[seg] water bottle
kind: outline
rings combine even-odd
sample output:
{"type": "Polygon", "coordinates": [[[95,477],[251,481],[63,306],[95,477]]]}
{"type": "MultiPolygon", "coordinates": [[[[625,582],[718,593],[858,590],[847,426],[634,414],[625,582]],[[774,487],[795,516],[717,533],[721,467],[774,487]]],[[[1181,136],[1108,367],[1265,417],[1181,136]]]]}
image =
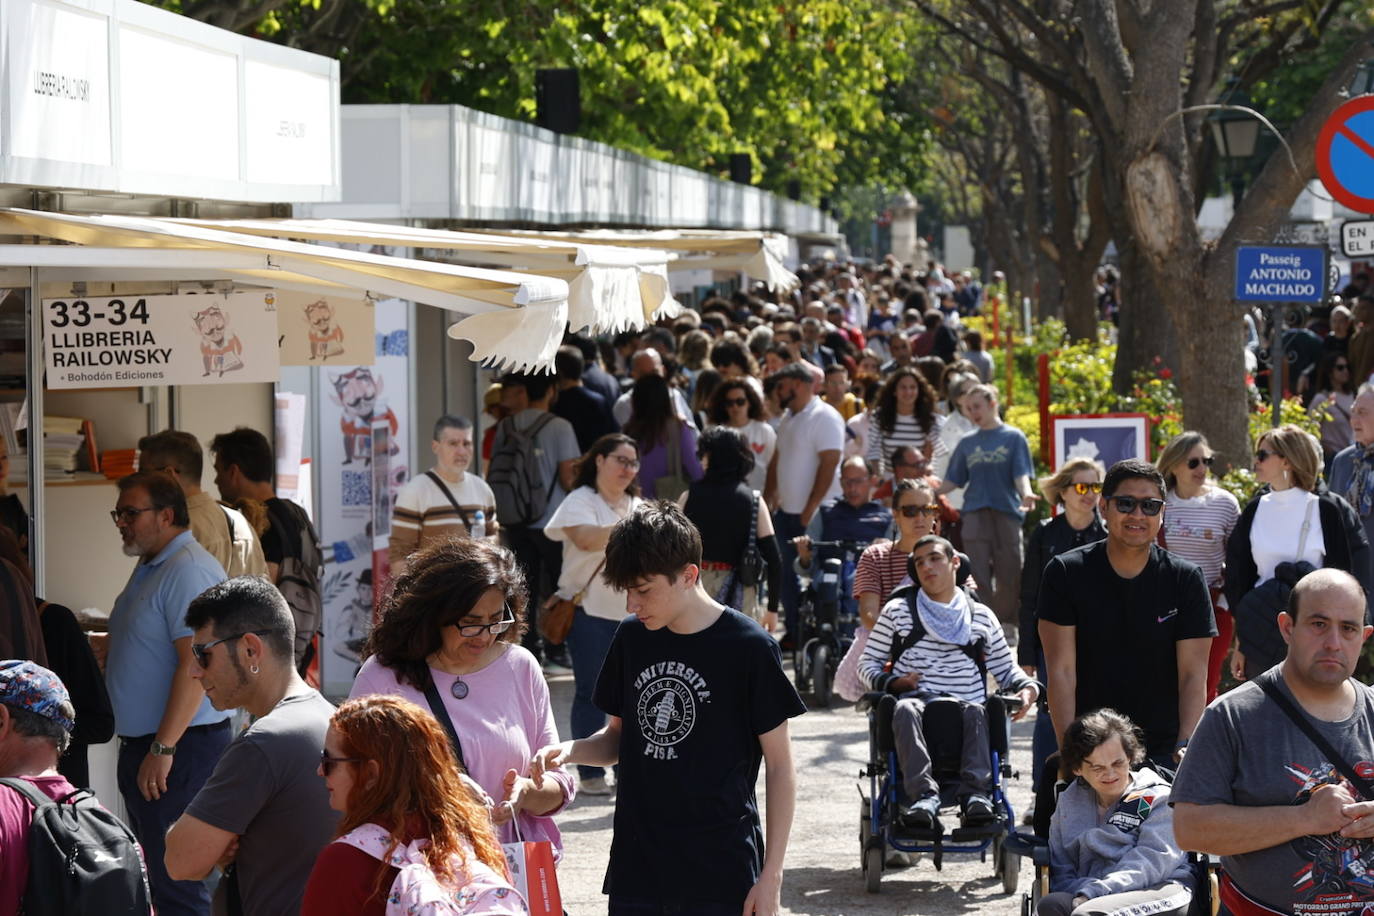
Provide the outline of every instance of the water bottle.
{"type": "Polygon", "coordinates": [[[470,530],[470,538],[477,539],[486,537],[486,525],[484,512],[480,509],[473,512],[470,530]]]}

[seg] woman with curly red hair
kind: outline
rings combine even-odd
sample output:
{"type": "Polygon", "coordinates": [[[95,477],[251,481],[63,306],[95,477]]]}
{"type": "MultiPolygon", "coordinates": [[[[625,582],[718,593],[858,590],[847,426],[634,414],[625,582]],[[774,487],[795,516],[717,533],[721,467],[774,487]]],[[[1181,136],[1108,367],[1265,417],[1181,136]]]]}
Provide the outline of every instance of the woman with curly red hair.
{"type": "Polygon", "coordinates": [[[401,869],[391,863],[408,855],[413,862],[421,855],[442,887],[465,913],[525,915],[527,907],[507,879],[506,860],[494,833],[487,809],[463,782],[448,735],[429,712],[396,696],[375,695],[347,701],[334,714],[327,732],[319,770],[326,783],[331,807],[341,812],[337,838],[320,853],[306,887],[302,916],[383,916],[401,869]]]}

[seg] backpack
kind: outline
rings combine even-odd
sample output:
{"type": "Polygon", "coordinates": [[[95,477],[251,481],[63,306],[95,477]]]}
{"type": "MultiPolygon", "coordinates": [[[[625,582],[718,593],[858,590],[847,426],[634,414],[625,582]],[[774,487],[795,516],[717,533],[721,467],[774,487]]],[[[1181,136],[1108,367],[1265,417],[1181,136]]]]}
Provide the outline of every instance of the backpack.
{"type": "Polygon", "coordinates": [[[279,533],[283,550],[276,586],[290,608],[295,622],[294,656],[298,670],[303,673],[311,663],[310,652],[313,638],[321,626],[323,607],[320,584],[323,572],[323,556],[318,537],[303,509],[285,500],[274,500],[266,503],[273,526],[279,533]]]}
{"type": "Polygon", "coordinates": [[[518,428],[513,417],[504,418],[498,428],[497,444],[488,465],[487,482],[494,494],[498,520],[504,526],[527,526],[539,521],[548,506],[553,481],[544,481],[539,465],[537,441],[538,433],[556,417],[547,412],[525,429],[518,428]]]}
{"type": "Polygon", "coordinates": [[[8,778],[0,782],[24,796],[35,807],[28,835],[29,868],[27,889],[20,910],[26,916],[148,916],[152,911],[150,889],[141,850],[128,828],[100,804],[88,789],[78,789],[56,802],[24,779],[8,778]]]}
{"type": "Polygon", "coordinates": [[[377,824],[367,823],[334,841],[352,846],[399,870],[388,892],[385,913],[389,916],[460,916],[471,913],[480,913],[486,916],[525,914],[528,910],[522,897],[504,878],[479,861],[469,849],[468,864],[455,869],[466,880],[456,889],[446,889],[430,866],[423,851],[428,844],[428,840],[416,840],[405,846],[395,845],[389,831],[377,824]]]}

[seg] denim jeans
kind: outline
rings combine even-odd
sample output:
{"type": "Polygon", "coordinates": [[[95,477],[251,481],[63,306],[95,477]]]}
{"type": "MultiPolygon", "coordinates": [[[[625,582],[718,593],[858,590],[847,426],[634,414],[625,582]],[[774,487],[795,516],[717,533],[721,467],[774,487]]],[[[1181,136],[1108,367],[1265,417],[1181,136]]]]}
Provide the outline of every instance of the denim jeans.
{"type": "MultiPolygon", "coordinates": [[[[606,716],[593,702],[594,690],[604,661],[619,623],[615,620],[589,615],[580,605],[575,611],[573,623],[566,640],[572,663],[574,678],[574,696],[571,710],[570,723],[573,738],[582,738],[593,734],[605,725],[606,716]]],[[[600,767],[578,766],[579,778],[585,779],[604,776],[604,769],[600,767]]]]}
{"type": "Polygon", "coordinates": [[[143,848],[154,905],[159,916],[207,916],[211,911],[209,891],[203,881],[174,881],[168,876],[165,866],[165,835],[208,779],[221,755],[232,739],[230,724],[228,720],[217,724],[189,728],[178,742],[165,794],[153,801],[145,801],[138,787],[138,771],[147,754],[154,735],[120,739],[117,766],[117,782],[127,810],[131,829],[143,848]]]}
{"type": "Polygon", "coordinates": [[[799,621],[800,581],[795,571],[797,552],[791,540],[805,533],[805,527],[801,523],[801,515],[779,511],[773,513],[774,528],[782,560],[780,599],[784,612],[786,635],[795,644],[799,636],[799,621]]]}

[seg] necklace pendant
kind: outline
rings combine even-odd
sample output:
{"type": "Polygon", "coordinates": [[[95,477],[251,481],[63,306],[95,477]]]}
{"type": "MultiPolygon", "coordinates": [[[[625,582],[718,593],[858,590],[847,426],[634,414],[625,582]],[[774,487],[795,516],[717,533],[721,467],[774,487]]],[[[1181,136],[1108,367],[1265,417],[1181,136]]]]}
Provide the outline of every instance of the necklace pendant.
{"type": "Polygon", "coordinates": [[[451,694],[455,699],[462,700],[468,696],[470,687],[459,678],[456,678],[451,688],[451,694]]]}

